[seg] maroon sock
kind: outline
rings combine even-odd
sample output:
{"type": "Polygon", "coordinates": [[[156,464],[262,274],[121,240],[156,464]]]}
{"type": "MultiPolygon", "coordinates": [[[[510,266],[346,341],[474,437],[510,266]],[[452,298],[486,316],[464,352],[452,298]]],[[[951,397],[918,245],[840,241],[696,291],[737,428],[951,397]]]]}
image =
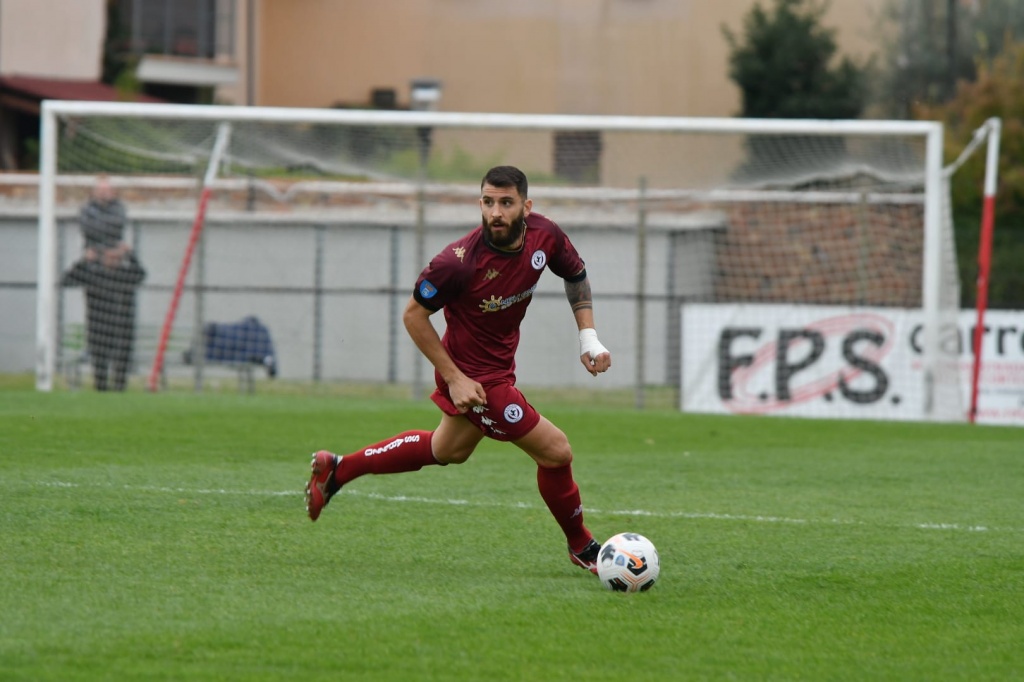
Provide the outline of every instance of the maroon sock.
{"type": "Polygon", "coordinates": [[[389,474],[416,471],[427,465],[439,464],[432,454],[431,443],[432,431],[407,431],[343,457],[335,473],[336,480],[343,485],[365,474],[389,474]]]}
{"type": "Polygon", "coordinates": [[[584,524],[583,517],[583,507],[578,487],[573,478],[570,464],[561,467],[553,468],[538,467],[537,474],[538,486],[541,496],[564,533],[570,547],[576,552],[582,550],[593,537],[584,524]]]}

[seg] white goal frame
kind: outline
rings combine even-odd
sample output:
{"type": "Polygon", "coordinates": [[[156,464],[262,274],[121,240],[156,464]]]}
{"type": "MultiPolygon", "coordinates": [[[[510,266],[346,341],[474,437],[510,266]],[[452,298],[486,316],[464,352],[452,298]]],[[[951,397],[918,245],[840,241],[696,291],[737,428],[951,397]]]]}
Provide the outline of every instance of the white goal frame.
{"type": "Polygon", "coordinates": [[[943,124],[931,121],[900,121],[710,118],[552,115],[349,110],[96,102],[47,101],[42,103],[39,188],[38,283],[36,345],[36,389],[46,392],[53,388],[57,358],[58,290],[59,277],[55,204],[56,199],[58,118],[66,115],[134,117],[162,117],[226,123],[239,122],[261,122],[381,125],[411,128],[539,129],[557,131],[680,132],[714,134],[755,134],[821,136],[863,135],[912,137],[925,140],[923,261],[922,266],[922,309],[925,327],[922,358],[924,403],[922,418],[931,418],[936,375],[940,361],[941,292],[943,259],[943,198],[946,188],[943,173],[943,124]]]}

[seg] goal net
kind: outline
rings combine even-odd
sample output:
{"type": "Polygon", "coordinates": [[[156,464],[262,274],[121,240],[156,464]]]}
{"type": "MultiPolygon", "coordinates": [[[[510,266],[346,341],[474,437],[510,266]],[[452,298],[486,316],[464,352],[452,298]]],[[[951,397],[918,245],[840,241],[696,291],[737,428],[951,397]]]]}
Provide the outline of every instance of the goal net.
{"type": "Polygon", "coordinates": [[[959,301],[947,187],[942,172],[942,127],[937,123],[557,116],[48,102],[43,107],[41,167],[37,385],[41,389],[92,381],[94,350],[123,343],[113,326],[93,323],[86,293],[60,285],[63,276],[86,252],[79,211],[105,177],[126,211],[118,241],[127,243],[146,275],[132,291],[129,387],[145,385],[164,341],[159,386],[192,389],[214,382],[253,382],[395,384],[418,394],[433,387],[432,370],[401,329],[400,317],[417,275],[432,256],[479,223],[479,181],[491,165],[515,164],[528,174],[534,208],[566,229],[588,265],[600,338],[613,351],[614,369],[596,382],[578,366],[575,327],[558,278],[546,276],[533,295],[516,364],[520,386],[631,393],[638,405],[664,394],[684,410],[902,419],[963,419],[964,409],[955,321],[959,301]],[[218,132],[229,126],[226,148],[211,164],[218,132]]]}

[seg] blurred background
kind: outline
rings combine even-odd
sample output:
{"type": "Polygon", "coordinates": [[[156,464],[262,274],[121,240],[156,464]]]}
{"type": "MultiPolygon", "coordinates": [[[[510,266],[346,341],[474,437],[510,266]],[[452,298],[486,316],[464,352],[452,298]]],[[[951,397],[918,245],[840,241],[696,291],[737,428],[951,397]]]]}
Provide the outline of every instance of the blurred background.
{"type": "MultiPolygon", "coordinates": [[[[946,124],[948,164],[988,117],[1000,116],[1004,126],[990,305],[997,308],[1024,309],[1024,178],[1019,170],[1024,116],[1024,45],[1024,5],[1017,0],[878,0],[819,2],[811,0],[523,0],[514,3],[479,0],[0,0],[0,228],[7,234],[0,262],[0,296],[9,317],[31,318],[34,279],[40,103],[47,99],[271,107],[626,116],[940,120],[946,124]]],[[[74,239],[74,215],[99,173],[110,173],[130,216],[145,217],[130,229],[142,248],[149,234],[150,293],[169,289],[181,247],[166,245],[166,263],[156,258],[157,245],[189,221],[159,213],[195,201],[186,184],[158,189],[133,182],[122,167],[102,163],[80,134],[64,169],[82,175],[56,198],[64,217],[61,240],[74,239]]],[[[953,178],[952,207],[961,306],[974,306],[984,155],[976,155],[953,178]]],[[[563,131],[539,146],[546,158],[533,172],[581,188],[616,166],[606,159],[615,142],[586,131],[563,131]]],[[[478,174],[480,159],[465,161],[444,138],[421,133],[420,148],[435,153],[388,168],[374,180],[427,180],[478,174]]],[[[33,324],[0,329],[5,372],[32,371],[33,324]]],[[[706,171],[744,143],[738,139],[722,153],[696,143],[678,154],[690,160],[688,174],[714,187],[719,171],[706,171]]],[[[349,171],[318,164],[316,149],[306,149],[307,168],[300,159],[287,168],[291,177],[332,178],[349,171]]],[[[406,248],[398,277],[379,282],[378,290],[392,297],[419,270],[406,248]]],[[[317,235],[323,220],[304,218],[305,252],[324,254],[317,235]]],[[[268,197],[249,175],[248,196],[231,200],[252,206],[268,197]]],[[[387,231],[374,230],[366,245],[394,251],[387,231]]],[[[599,247],[614,255],[620,248],[605,235],[599,247]]],[[[229,248],[235,262],[252,260],[244,249],[229,248]]],[[[290,276],[273,272],[261,286],[287,281],[290,276]]],[[[430,249],[453,235],[442,231],[431,238],[430,249]]],[[[62,247],[68,262],[78,247],[69,242],[62,247]]],[[[704,211],[703,227],[714,227],[716,218],[704,211]]],[[[617,290],[624,300],[637,293],[627,286],[617,290]]],[[[372,140],[366,129],[345,134],[372,140]]],[[[497,145],[492,161],[508,152],[497,145]]],[[[350,245],[336,248],[354,259],[350,245]]]]}

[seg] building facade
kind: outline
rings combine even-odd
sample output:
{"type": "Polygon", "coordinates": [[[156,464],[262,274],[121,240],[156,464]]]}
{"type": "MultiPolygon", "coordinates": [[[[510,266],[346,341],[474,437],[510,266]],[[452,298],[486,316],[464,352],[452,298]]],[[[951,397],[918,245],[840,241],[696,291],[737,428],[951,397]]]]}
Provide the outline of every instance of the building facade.
{"type": "MultiPolygon", "coordinates": [[[[366,106],[409,106],[411,81],[424,77],[437,80],[444,88],[440,108],[451,111],[686,116],[732,116],[739,110],[739,93],[728,77],[728,45],[722,27],[742,35],[744,19],[755,0],[526,0],[513,3],[490,0],[8,0],[0,3],[0,75],[100,81],[107,43],[134,64],[137,84],[149,94],[180,101],[197,100],[194,90],[208,89],[206,100],[229,104],[295,107],[366,106]]],[[[873,52],[872,29],[884,0],[829,3],[823,24],[835,30],[841,53],[863,61],[873,52]]]]}
{"type": "MultiPolygon", "coordinates": [[[[425,77],[438,80],[444,88],[440,108],[447,111],[674,116],[734,116],[740,109],[740,93],[728,77],[729,45],[722,32],[723,25],[742,36],[744,16],[758,3],[748,0],[521,0],[512,4],[498,0],[306,0],[299,2],[253,0],[243,3],[255,16],[253,73],[248,78],[257,104],[294,107],[369,106],[375,98],[408,107],[411,81],[425,77]]],[[[840,53],[864,61],[875,48],[871,31],[884,0],[830,2],[822,24],[835,30],[840,53]]],[[[234,101],[244,101],[244,88],[231,94],[234,101]]]]}
{"type": "MultiPolygon", "coordinates": [[[[757,0],[541,0],[291,0],[0,0],[0,171],[33,167],[31,139],[38,129],[38,105],[44,99],[155,99],[180,102],[289,107],[412,108],[412,83],[426,79],[440,87],[431,106],[443,111],[661,116],[735,116],[740,108],[740,91],[728,77],[729,45],[722,28],[742,36],[744,20],[757,0]],[[120,66],[122,76],[114,87],[100,82],[120,66]]],[[[835,30],[840,53],[864,62],[876,48],[871,31],[886,0],[829,2],[822,25],[835,30]]]]}

